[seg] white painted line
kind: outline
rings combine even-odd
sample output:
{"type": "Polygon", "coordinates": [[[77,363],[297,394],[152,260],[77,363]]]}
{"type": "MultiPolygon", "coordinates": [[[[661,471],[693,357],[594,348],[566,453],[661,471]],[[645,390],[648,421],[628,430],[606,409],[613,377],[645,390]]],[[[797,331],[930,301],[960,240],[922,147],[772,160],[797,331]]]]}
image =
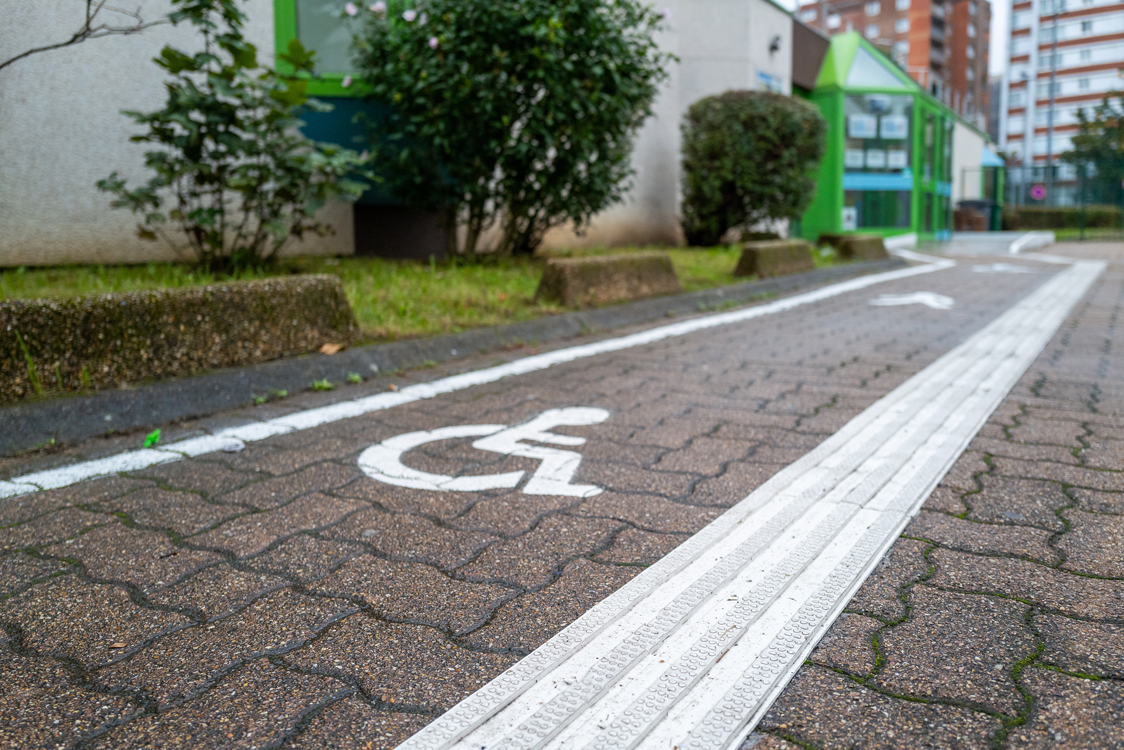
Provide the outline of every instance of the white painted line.
{"type": "Polygon", "coordinates": [[[879,284],[945,269],[955,265],[954,261],[908,252],[911,260],[923,261],[924,265],[855,278],[769,303],[733,311],[703,316],[629,335],[526,357],[510,363],[407,387],[395,392],[383,393],[295,413],[271,420],[222,430],[214,435],[189,439],[154,448],[123,453],[113,457],[75,464],[19,477],[0,483],[0,498],[16,496],[38,490],[63,487],[82,481],[123,471],[130,471],[215,451],[237,449],[242,444],[350,418],[548,368],[561,364],[609,352],[622,350],[785,311],[879,284]]]}
{"type": "Polygon", "coordinates": [[[811,452],[770,479],[757,490],[518,663],[404,743],[402,750],[449,748],[670,748],[736,748],[772,703],[821,636],[987,418],[1038,355],[1104,267],[1103,263],[1081,262],[1055,276],[979,332],[880,400],[811,452]]]}
{"type": "Polygon", "coordinates": [[[1020,236],[1009,245],[1008,250],[1009,254],[1019,254],[1022,250],[1045,246],[1056,242],[1056,236],[1054,232],[1050,231],[1030,231],[1020,236]]]}

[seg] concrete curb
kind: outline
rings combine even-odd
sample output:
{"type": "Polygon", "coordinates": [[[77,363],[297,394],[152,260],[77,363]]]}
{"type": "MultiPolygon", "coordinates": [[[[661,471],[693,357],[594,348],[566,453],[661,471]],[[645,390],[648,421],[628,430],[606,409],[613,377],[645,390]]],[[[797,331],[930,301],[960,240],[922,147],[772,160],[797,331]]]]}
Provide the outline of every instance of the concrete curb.
{"type": "Polygon", "coordinates": [[[59,443],[69,443],[103,435],[109,430],[120,433],[251,405],[254,396],[267,394],[272,390],[304,391],[313,380],[326,379],[338,383],[345,382],[348,372],[370,375],[490,352],[514,345],[551,341],[749,302],[758,297],[904,266],[906,261],[891,259],[830,267],[785,277],[639,301],[606,308],[561,314],[536,320],[421,339],[356,347],[332,356],[316,354],[144,385],[130,390],[105,391],[90,395],[10,406],[0,409],[0,423],[6,426],[0,437],[0,455],[8,456],[34,448],[52,439],[59,443]]]}

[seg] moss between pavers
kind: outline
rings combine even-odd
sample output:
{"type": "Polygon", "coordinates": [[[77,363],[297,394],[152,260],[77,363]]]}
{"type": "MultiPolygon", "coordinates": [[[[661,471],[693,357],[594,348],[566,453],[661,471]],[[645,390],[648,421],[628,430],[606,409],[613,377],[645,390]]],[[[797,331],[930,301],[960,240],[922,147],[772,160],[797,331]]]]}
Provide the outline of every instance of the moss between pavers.
{"type": "Polygon", "coordinates": [[[655,251],[613,255],[566,258],[551,258],[547,262],[535,297],[536,301],[550,301],[578,308],[679,292],[681,288],[668,253],[655,251]]]}
{"type": "Polygon", "coordinates": [[[744,242],[742,254],[734,271],[734,277],[743,277],[756,275],[762,279],[814,270],[815,265],[811,243],[801,240],[770,240],[744,242]]]}
{"type": "Polygon", "coordinates": [[[358,335],[358,327],[338,277],[325,275],[307,275],[198,287],[99,295],[66,299],[31,299],[0,302],[0,403],[12,402],[49,392],[74,392],[191,374],[205,370],[244,365],[314,351],[326,343],[350,344],[358,335]]]}

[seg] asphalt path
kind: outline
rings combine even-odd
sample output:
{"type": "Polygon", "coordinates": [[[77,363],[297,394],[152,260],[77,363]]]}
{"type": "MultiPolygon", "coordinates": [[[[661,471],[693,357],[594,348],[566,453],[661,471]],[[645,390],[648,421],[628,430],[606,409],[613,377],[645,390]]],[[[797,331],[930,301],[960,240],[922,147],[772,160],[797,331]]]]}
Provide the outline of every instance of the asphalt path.
{"type": "MultiPolygon", "coordinates": [[[[992,256],[754,317],[568,361],[211,452],[0,500],[0,619],[5,629],[0,739],[12,747],[396,747],[503,674],[568,626],[919,373],[981,331],[1068,266],[992,256]]],[[[1122,287],[1121,267],[1112,264],[1096,281],[850,604],[751,735],[750,745],[873,746],[1048,746],[1064,737],[1076,747],[1121,724],[1122,633],[1119,510],[1119,370],[1112,351],[1122,287]]],[[[167,437],[189,439],[299,415],[331,403],[396,392],[498,364],[483,358],[211,418],[169,430],[167,437]]],[[[5,467],[8,479],[122,454],[133,438],[91,443],[5,467]]]]}

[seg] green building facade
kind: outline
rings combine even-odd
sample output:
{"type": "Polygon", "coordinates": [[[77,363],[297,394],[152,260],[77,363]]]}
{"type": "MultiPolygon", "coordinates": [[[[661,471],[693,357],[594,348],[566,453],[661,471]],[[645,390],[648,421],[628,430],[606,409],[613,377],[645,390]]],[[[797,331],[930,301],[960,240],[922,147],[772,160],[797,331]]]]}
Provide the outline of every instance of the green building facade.
{"type": "Polygon", "coordinates": [[[814,89],[804,95],[820,109],[828,124],[827,149],[816,176],[817,188],[813,201],[800,221],[799,234],[812,240],[825,233],[856,233],[890,235],[916,232],[921,239],[946,239],[952,227],[951,176],[955,114],[933,97],[856,32],[833,35],[814,89]]]}

